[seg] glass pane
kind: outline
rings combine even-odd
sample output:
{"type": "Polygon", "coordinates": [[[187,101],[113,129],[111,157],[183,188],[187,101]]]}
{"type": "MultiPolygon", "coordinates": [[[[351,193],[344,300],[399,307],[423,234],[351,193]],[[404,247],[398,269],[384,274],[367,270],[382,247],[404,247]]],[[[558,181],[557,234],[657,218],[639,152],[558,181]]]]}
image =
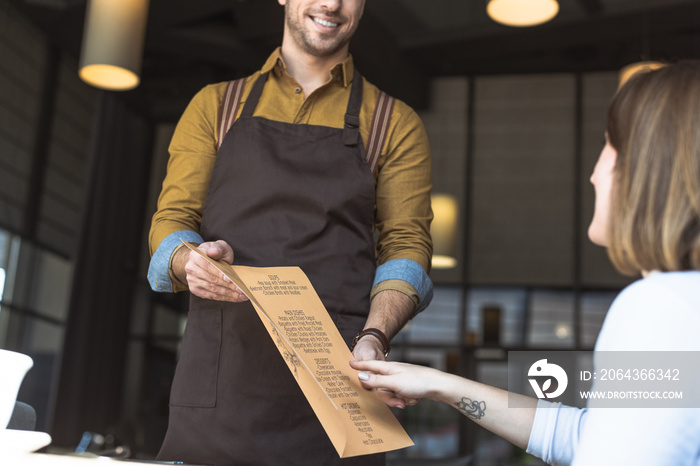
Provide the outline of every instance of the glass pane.
{"type": "Polygon", "coordinates": [[[529,331],[527,342],[530,346],[541,347],[574,347],[573,319],[574,299],[573,291],[565,291],[534,290],[531,295],[529,331]]]}
{"type": "Polygon", "coordinates": [[[468,314],[465,331],[466,338],[468,344],[499,346],[521,346],[524,342],[524,311],[527,305],[527,293],[525,289],[517,288],[472,288],[468,295],[468,314]]]}
{"type": "Polygon", "coordinates": [[[57,365],[60,361],[61,352],[63,343],[64,331],[63,327],[32,318],[24,318],[25,328],[25,337],[22,351],[32,357],[34,364],[26,376],[19,394],[18,399],[31,405],[37,411],[37,430],[48,430],[47,419],[49,404],[57,381],[54,377],[57,365]]]}
{"type": "MultiPolygon", "coordinates": [[[[460,260],[463,256],[464,218],[462,214],[466,188],[464,178],[466,174],[468,95],[468,77],[446,77],[431,80],[431,101],[430,108],[419,113],[426,130],[430,142],[433,182],[432,194],[442,193],[451,196],[457,201],[458,209],[455,230],[456,242],[448,241],[443,247],[440,243],[440,238],[453,238],[449,235],[434,235],[434,253],[446,254],[460,260]]],[[[433,266],[430,276],[434,283],[443,284],[461,283],[463,267],[461,263],[456,266],[449,268],[440,268],[433,266]]],[[[435,219],[432,226],[433,232],[439,223],[439,212],[434,208],[435,219]]]]}
{"type": "Polygon", "coordinates": [[[42,193],[41,208],[39,213],[37,239],[68,256],[73,254],[80,228],[82,210],[85,197],[86,181],[89,153],[88,149],[94,121],[93,117],[96,103],[96,90],[83,83],[75,72],[77,64],[72,57],[65,57],[59,65],[55,109],[49,137],[47,168],[42,193]]]}
{"type": "Polygon", "coordinates": [[[64,322],[67,315],[72,282],[72,264],[66,259],[49,252],[37,249],[34,277],[31,284],[31,298],[29,305],[32,309],[38,311],[42,314],[64,322]]]}
{"type": "MultiPolygon", "coordinates": [[[[9,305],[12,301],[12,295],[17,266],[17,258],[20,242],[19,238],[12,235],[4,230],[0,230],[0,237],[3,241],[0,265],[0,275],[2,275],[2,290],[0,300],[5,304],[0,304],[0,347],[5,348],[9,348],[14,343],[8,340],[17,330],[11,332],[11,319],[16,317],[11,314],[9,305]]],[[[17,340],[16,334],[13,340],[17,340]]]]}
{"type": "Polygon", "coordinates": [[[604,133],[606,129],[607,109],[618,84],[618,72],[613,72],[587,73],[583,79],[583,109],[581,134],[582,138],[582,169],[580,174],[581,190],[580,195],[582,204],[581,215],[581,233],[583,237],[581,255],[581,280],[585,286],[594,287],[623,287],[631,281],[629,277],[625,277],[615,270],[607,256],[606,249],[591,243],[587,237],[587,229],[593,215],[594,205],[594,191],[589,179],[604,143],[604,133]]]}
{"type": "Polygon", "coordinates": [[[6,272],[6,279],[3,297],[5,302],[21,309],[28,309],[54,320],[65,321],[67,314],[72,282],[72,265],[69,260],[35,246],[27,241],[22,240],[17,236],[13,236],[11,242],[6,272]]]}
{"type": "MultiPolygon", "coordinates": [[[[456,410],[446,404],[434,402],[430,400],[422,400],[418,405],[394,411],[403,426],[416,445],[411,448],[387,454],[387,460],[426,458],[446,458],[455,457],[458,452],[459,438],[458,434],[460,415],[456,410]]],[[[390,359],[402,361],[432,367],[443,371],[456,372],[456,353],[452,353],[445,350],[425,349],[397,349],[399,350],[391,353],[390,359]]]]}
{"type": "Polygon", "coordinates": [[[573,75],[530,75],[526,76],[491,76],[475,78],[475,100],[473,180],[473,199],[469,253],[469,276],[474,284],[529,286],[571,285],[573,278],[573,254],[574,176],[575,80],[573,75]]]}
{"type": "Polygon", "coordinates": [[[608,310],[617,295],[617,292],[584,292],[581,296],[581,313],[580,317],[581,335],[581,343],[583,348],[593,348],[608,310]]]}
{"type": "MultiPolygon", "coordinates": [[[[508,385],[507,381],[508,375],[507,359],[502,361],[491,361],[478,363],[477,368],[477,375],[476,380],[478,381],[498,388],[507,389],[508,385]]],[[[507,357],[507,353],[503,353],[504,358],[507,357]]]]}
{"type": "Polygon", "coordinates": [[[48,50],[46,35],[42,33],[21,13],[9,2],[0,2],[0,79],[0,161],[0,171],[2,171],[2,183],[0,183],[0,225],[19,231],[23,225],[26,204],[29,191],[29,181],[31,170],[32,155],[37,139],[36,131],[43,93],[42,88],[48,50]]]}
{"type": "Polygon", "coordinates": [[[422,343],[446,345],[459,344],[459,323],[461,308],[460,304],[462,293],[461,289],[456,287],[444,287],[436,286],[434,290],[434,297],[428,308],[411,320],[393,340],[394,343],[422,343]]]}
{"type": "Polygon", "coordinates": [[[9,254],[10,242],[10,233],[0,228],[0,268],[6,269],[9,254]]]}

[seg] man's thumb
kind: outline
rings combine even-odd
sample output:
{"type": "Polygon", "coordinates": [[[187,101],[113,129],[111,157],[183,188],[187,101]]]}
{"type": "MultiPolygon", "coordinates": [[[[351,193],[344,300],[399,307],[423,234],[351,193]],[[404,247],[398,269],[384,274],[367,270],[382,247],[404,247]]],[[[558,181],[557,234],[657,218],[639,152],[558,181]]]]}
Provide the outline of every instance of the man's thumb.
{"type": "Polygon", "coordinates": [[[207,250],[207,254],[210,258],[215,259],[220,259],[222,252],[221,248],[217,245],[213,245],[207,250]]]}

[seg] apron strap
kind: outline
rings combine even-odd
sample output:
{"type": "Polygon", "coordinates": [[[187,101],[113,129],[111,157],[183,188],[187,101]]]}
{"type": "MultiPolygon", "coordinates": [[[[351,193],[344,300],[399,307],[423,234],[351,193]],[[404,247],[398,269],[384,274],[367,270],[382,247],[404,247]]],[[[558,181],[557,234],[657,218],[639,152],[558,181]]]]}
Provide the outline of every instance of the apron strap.
{"type": "Polygon", "coordinates": [[[367,157],[367,161],[371,171],[374,174],[377,168],[379,158],[387,133],[391,119],[395,99],[384,92],[380,90],[377,101],[368,137],[367,149],[366,153],[367,157]]]}
{"type": "MultiPolygon", "coordinates": [[[[240,78],[240,79],[228,82],[220,108],[218,135],[218,148],[220,148],[227,133],[235,121],[238,110],[242,99],[243,91],[245,86],[246,78],[240,78]]],[[[252,105],[244,105],[241,116],[251,117],[268,76],[266,72],[260,76],[256,81],[249,95],[247,101],[252,105]]]]}
{"type": "Polygon", "coordinates": [[[245,104],[242,110],[240,117],[243,118],[252,118],[255,109],[263,91],[266,82],[269,76],[269,71],[260,75],[253,86],[252,90],[248,96],[245,104]]]}
{"type": "Polygon", "coordinates": [[[360,140],[360,134],[359,130],[360,122],[359,116],[362,104],[363,84],[362,77],[356,68],[354,70],[352,85],[345,116],[345,125],[343,129],[343,143],[347,146],[356,146],[360,140]]]}
{"type": "Polygon", "coordinates": [[[218,146],[219,149],[227,133],[235,120],[241,100],[245,84],[246,78],[240,78],[240,79],[228,82],[226,88],[219,111],[218,146]]]}

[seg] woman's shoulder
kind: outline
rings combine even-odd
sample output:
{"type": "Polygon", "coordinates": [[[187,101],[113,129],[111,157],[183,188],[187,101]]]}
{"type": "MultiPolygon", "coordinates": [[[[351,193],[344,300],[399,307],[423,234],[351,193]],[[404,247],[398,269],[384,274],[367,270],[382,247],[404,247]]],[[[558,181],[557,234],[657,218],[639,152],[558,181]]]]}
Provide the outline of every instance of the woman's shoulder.
{"type": "Polygon", "coordinates": [[[645,278],[637,281],[623,290],[611,305],[600,333],[596,350],[700,350],[700,342],[697,338],[697,330],[700,325],[700,271],[688,272],[652,272],[645,278]]]}
{"type": "Polygon", "coordinates": [[[614,305],[618,302],[626,304],[637,304],[643,307],[645,303],[651,300],[656,302],[662,299],[665,302],[678,304],[685,308],[687,307],[700,311],[700,271],[666,272],[654,272],[650,273],[644,278],[635,282],[624,289],[613,304],[614,305]]]}

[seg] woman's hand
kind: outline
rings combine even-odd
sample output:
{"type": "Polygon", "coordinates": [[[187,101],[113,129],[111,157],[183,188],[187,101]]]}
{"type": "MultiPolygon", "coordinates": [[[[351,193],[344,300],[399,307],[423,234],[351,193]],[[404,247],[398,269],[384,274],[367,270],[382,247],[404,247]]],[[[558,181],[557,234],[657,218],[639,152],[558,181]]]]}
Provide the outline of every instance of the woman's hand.
{"type": "Polygon", "coordinates": [[[384,390],[394,393],[394,397],[387,403],[391,406],[402,408],[407,404],[411,405],[424,398],[439,400],[441,381],[446,374],[431,368],[404,363],[381,361],[351,361],[350,364],[354,369],[362,371],[357,375],[361,382],[366,388],[384,390]]]}
{"type": "MultiPolygon", "coordinates": [[[[362,361],[370,361],[385,362],[384,350],[381,343],[376,337],[370,336],[366,336],[359,340],[354,349],[353,354],[357,362],[362,361]]],[[[377,392],[382,400],[389,406],[403,409],[407,405],[414,405],[419,401],[416,399],[407,399],[397,394],[393,391],[382,388],[378,388],[377,392]]]]}
{"type": "Polygon", "coordinates": [[[394,400],[427,398],[448,404],[473,421],[523,449],[527,448],[538,403],[536,399],[513,393],[427,367],[396,362],[376,361],[350,361],[351,368],[362,371],[357,375],[364,387],[373,389],[386,390],[395,395],[394,400]],[[509,409],[509,397],[514,398],[523,409],[509,409]]]}

